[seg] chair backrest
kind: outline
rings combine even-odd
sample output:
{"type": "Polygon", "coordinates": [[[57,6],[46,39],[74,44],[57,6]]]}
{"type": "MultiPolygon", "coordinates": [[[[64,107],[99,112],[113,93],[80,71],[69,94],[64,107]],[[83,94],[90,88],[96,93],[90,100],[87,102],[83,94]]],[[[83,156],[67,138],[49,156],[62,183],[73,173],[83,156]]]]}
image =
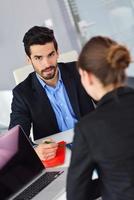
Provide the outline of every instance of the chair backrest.
{"type": "Polygon", "coordinates": [[[1,90],[0,93],[0,126],[2,125],[6,127],[10,126],[9,125],[10,119],[11,108],[12,96],[12,91],[10,90],[1,90]]]}
{"type": "Polygon", "coordinates": [[[71,50],[73,51],[66,52],[59,55],[58,63],[59,62],[66,62],[64,63],[68,62],[77,61],[78,57],[78,54],[76,50],[71,50]]]}
{"type": "Polygon", "coordinates": [[[128,76],[126,82],[126,84],[130,87],[134,88],[134,77],[132,76],[128,76]]]}
{"type": "MultiPolygon", "coordinates": [[[[34,71],[32,65],[28,65],[24,66],[13,71],[13,73],[15,80],[16,84],[18,84],[24,80],[28,75],[30,73],[34,71]]],[[[67,52],[59,55],[58,63],[59,62],[66,62],[77,61],[78,55],[78,53],[74,50],[67,52]]]]}
{"type": "Polygon", "coordinates": [[[16,84],[16,85],[23,81],[28,75],[29,74],[34,71],[32,65],[28,65],[24,66],[20,68],[14,70],[13,73],[16,84]]]}

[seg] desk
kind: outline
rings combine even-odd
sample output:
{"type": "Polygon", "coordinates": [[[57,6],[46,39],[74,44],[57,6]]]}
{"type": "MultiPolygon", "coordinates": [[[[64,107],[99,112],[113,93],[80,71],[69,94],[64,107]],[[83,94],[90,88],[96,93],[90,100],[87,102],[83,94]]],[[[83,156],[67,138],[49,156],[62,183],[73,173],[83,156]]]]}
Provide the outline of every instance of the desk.
{"type": "MultiPolygon", "coordinates": [[[[71,143],[73,140],[74,133],[73,129],[71,129],[69,130],[55,134],[51,136],[34,141],[38,144],[41,143],[44,139],[48,138],[52,138],[53,139],[57,142],[64,140],[66,143],[71,143]]],[[[68,167],[70,163],[71,151],[70,149],[66,148],[66,153],[65,160],[64,164],[59,167],[59,168],[62,167],[68,167]]],[[[60,200],[66,200],[66,193],[64,193],[57,199],[60,200]]]]}
{"type": "MultiPolygon", "coordinates": [[[[38,144],[41,143],[44,139],[48,138],[52,138],[53,139],[57,142],[64,140],[66,143],[71,143],[73,140],[74,133],[73,129],[71,129],[69,130],[55,134],[51,136],[34,141],[38,144]]],[[[61,167],[68,167],[70,163],[71,151],[70,149],[66,148],[66,151],[65,162],[62,166],[61,164],[61,167]]],[[[66,193],[65,193],[61,195],[58,199],[59,200],[66,200],[66,193]]],[[[93,175],[93,179],[96,179],[97,177],[97,175],[95,171],[94,171],[93,175]]],[[[58,168],[60,168],[59,166],[58,168]]]]}

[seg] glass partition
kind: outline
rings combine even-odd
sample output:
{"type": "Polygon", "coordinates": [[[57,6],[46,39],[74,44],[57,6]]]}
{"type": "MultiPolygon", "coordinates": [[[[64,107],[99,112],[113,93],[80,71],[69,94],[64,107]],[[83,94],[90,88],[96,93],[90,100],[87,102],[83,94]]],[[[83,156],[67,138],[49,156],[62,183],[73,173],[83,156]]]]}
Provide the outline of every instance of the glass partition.
{"type": "MultiPolygon", "coordinates": [[[[93,0],[95,1],[89,0],[83,0],[85,1],[77,0],[68,0],[68,4],[69,4],[72,15],[75,22],[76,28],[79,33],[80,37],[81,44],[83,45],[87,40],[93,36],[98,35],[110,36],[112,38],[122,43],[127,45],[130,49],[132,53],[133,56],[134,52],[134,0],[93,0]]],[[[134,66],[132,63],[130,67],[128,70],[128,75],[130,75],[134,76],[134,66]]]]}

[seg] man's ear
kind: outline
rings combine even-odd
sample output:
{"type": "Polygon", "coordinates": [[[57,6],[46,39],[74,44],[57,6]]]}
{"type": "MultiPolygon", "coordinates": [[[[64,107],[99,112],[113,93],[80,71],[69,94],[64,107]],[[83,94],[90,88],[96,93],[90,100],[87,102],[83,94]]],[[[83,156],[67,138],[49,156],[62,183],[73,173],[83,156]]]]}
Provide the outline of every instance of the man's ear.
{"type": "Polygon", "coordinates": [[[29,56],[26,56],[27,62],[29,64],[31,64],[31,60],[29,56]]]}
{"type": "Polygon", "coordinates": [[[58,48],[57,51],[57,55],[59,59],[59,53],[60,53],[58,48]]]}

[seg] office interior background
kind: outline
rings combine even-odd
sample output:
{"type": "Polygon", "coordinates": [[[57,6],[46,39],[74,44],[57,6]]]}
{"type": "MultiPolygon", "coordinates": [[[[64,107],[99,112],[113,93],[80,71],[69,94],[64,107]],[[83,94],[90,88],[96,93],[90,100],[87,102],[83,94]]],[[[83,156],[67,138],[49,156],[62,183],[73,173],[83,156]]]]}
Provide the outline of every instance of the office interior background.
{"type": "MultiPolygon", "coordinates": [[[[63,53],[75,49],[79,53],[84,43],[90,38],[95,35],[104,35],[109,36],[118,41],[119,41],[128,46],[134,59],[134,0],[37,0],[25,0],[21,1],[15,0],[1,0],[0,13],[0,22],[1,26],[0,30],[0,54],[1,58],[0,77],[0,90],[11,90],[15,87],[15,83],[12,71],[27,64],[26,61],[26,57],[24,52],[22,40],[25,33],[28,29],[35,25],[47,26],[54,29],[57,40],[59,45],[60,53],[63,53]]],[[[129,76],[134,76],[134,64],[132,63],[127,72],[129,76]]]]}

